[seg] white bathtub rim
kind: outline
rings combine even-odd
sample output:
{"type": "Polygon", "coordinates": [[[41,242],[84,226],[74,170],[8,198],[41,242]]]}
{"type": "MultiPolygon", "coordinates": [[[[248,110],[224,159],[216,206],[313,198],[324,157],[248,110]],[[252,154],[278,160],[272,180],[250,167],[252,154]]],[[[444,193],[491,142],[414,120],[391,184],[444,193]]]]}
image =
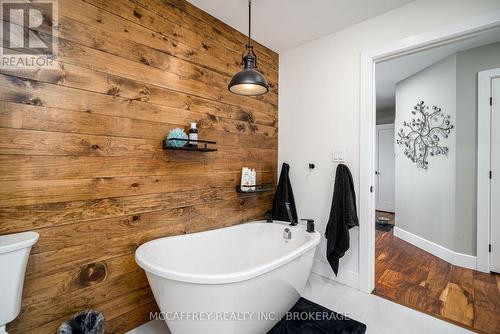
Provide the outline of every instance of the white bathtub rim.
{"type": "MultiPolygon", "coordinates": [[[[214,230],[198,232],[187,235],[171,236],[152,240],[140,246],[135,253],[135,262],[148,273],[164,278],[187,283],[202,284],[226,284],[235,283],[251,279],[269,272],[301,256],[301,255],[314,248],[319,244],[321,236],[318,232],[307,233],[311,238],[306,243],[283,256],[264,263],[258,266],[245,270],[231,273],[217,274],[196,274],[181,272],[173,270],[169,270],[144,259],[143,253],[146,245],[153,243],[160,242],[162,239],[180,237],[188,237],[200,233],[208,233],[215,232],[219,229],[214,230]]],[[[264,221],[253,221],[245,224],[255,224],[260,223],[289,225],[289,223],[276,221],[272,223],[268,223],[264,221]]],[[[241,225],[226,227],[223,229],[231,229],[241,227],[241,225]]],[[[294,228],[305,230],[301,225],[293,227],[294,228]]]]}

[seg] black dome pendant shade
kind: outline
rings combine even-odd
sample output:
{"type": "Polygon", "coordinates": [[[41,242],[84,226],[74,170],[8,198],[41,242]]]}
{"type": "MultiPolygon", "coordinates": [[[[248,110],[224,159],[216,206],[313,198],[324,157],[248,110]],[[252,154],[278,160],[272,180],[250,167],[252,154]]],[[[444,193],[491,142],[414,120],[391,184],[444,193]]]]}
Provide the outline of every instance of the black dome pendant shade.
{"type": "Polygon", "coordinates": [[[265,78],[257,69],[257,57],[253,50],[253,46],[251,44],[251,0],[249,0],[249,26],[248,43],[246,46],[246,50],[247,54],[243,57],[242,63],[244,66],[243,70],[239,72],[233,77],[228,86],[229,91],[237,95],[254,96],[265,94],[269,91],[269,86],[265,78]]]}

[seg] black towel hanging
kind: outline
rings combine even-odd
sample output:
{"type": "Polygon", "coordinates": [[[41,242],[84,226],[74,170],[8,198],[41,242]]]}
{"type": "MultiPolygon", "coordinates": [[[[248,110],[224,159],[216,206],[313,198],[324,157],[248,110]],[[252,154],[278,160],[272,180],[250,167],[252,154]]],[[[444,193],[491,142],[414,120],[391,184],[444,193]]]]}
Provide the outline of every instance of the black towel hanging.
{"type": "Polygon", "coordinates": [[[289,171],[290,167],[287,163],[283,163],[280,176],[278,185],[273,202],[272,217],[275,220],[290,221],[287,211],[285,203],[290,203],[290,208],[294,222],[298,222],[296,207],[294,198],[292,188],[289,177],[289,171]]]}
{"type": "Polygon", "coordinates": [[[338,273],[339,259],[344,256],[349,247],[349,229],[355,226],[359,226],[359,222],[357,214],[356,197],[352,176],[347,166],[343,164],[339,164],[336,170],[334,190],[329,220],[326,229],[325,236],[327,240],[327,259],[336,275],[338,273]]]}

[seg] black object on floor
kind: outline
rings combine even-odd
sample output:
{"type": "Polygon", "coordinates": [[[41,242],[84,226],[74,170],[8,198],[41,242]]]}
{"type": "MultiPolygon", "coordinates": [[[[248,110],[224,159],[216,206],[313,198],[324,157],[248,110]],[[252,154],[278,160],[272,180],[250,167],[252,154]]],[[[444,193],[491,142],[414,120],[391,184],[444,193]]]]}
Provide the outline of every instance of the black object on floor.
{"type": "Polygon", "coordinates": [[[390,224],[382,224],[377,221],[376,224],[376,229],[380,231],[387,232],[391,231],[393,229],[394,225],[390,224]]]}
{"type": "Polygon", "coordinates": [[[104,334],[105,331],[104,327],[105,321],[104,316],[100,312],[92,310],[88,310],[75,315],[71,319],[63,323],[59,328],[57,334],[104,334]]]}
{"type": "Polygon", "coordinates": [[[347,318],[343,314],[339,314],[311,301],[301,297],[298,301],[292,308],[267,334],[359,334],[364,334],[366,330],[366,325],[355,320],[347,318]]]}

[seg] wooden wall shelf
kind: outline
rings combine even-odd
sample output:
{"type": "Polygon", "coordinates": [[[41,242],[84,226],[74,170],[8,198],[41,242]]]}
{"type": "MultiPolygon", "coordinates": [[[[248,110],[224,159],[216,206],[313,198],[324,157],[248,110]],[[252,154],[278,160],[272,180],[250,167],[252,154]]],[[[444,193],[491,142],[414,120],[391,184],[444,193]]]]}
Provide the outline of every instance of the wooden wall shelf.
{"type": "Polygon", "coordinates": [[[166,150],[177,150],[188,151],[209,152],[213,152],[218,150],[207,146],[210,144],[215,144],[217,143],[213,141],[201,140],[192,140],[177,138],[169,138],[171,139],[167,139],[163,140],[163,149],[166,150]],[[168,141],[183,141],[187,143],[183,146],[175,147],[177,146],[170,146],[168,145],[168,141]],[[191,145],[187,144],[192,142],[196,142],[199,146],[189,146],[191,145]]]}
{"type": "Polygon", "coordinates": [[[239,193],[260,193],[270,191],[273,189],[273,185],[271,184],[261,184],[263,185],[247,186],[242,186],[240,185],[236,186],[236,191],[239,193]],[[246,189],[251,187],[255,187],[255,189],[247,189],[249,190],[246,189]]]}

